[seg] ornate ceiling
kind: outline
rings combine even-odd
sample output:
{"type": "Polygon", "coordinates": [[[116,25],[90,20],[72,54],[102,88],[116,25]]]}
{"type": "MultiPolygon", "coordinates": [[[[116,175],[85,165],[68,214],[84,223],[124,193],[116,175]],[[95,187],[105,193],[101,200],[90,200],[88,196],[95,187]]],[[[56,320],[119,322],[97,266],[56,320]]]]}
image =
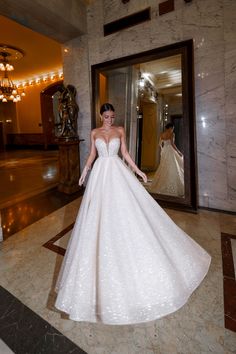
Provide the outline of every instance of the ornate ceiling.
{"type": "Polygon", "coordinates": [[[2,29],[1,44],[4,44],[19,48],[26,54],[21,59],[14,62],[13,63],[15,69],[11,74],[11,78],[15,81],[20,81],[35,78],[33,77],[41,76],[46,73],[56,72],[62,69],[61,45],[57,42],[31,30],[5,17],[0,16],[0,28],[2,29]]]}

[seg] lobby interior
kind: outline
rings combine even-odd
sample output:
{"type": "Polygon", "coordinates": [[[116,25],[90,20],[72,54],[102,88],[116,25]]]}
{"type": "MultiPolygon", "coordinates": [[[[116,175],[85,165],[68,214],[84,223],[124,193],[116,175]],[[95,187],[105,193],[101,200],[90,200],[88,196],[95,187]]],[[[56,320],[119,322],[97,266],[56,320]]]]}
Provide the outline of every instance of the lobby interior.
{"type": "MultiPolygon", "coordinates": [[[[13,62],[15,70],[9,73],[10,78],[19,85],[19,91],[25,93],[20,102],[0,102],[0,212],[1,230],[0,253],[0,353],[36,354],[41,353],[134,354],[232,354],[236,352],[236,167],[236,123],[235,118],[236,98],[236,42],[234,35],[236,28],[236,3],[232,0],[205,0],[205,9],[202,0],[148,1],[108,1],[58,0],[57,9],[53,0],[36,2],[8,0],[0,6],[0,24],[5,29],[0,46],[6,45],[21,49],[24,54],[22,58],[13,62]],[[206,250],[212,257],[210,269],[205,279],[182,308],[176,312],[161,319],[144,324],[117,326],[72,321],[55,308],[55,284],[83,195],[84,188],[77,188],[70,193],[63,192],[59,188],[62,167],[58,142],[55,138],[53,112],[45,108],[42,97],[48,88],[55,88],[55,93],[62,83],[75,85],[77,92],[77,101],[79,106],[78,123],[80,169],[84,165],[89,149],[89,135],[96,119],[92,117],[96,109],[92,73],[92,67],[142,52],[193,39],[194,65],[194,85],[193,96],[195,115],[194,125],[196,166],[196,187],[193,207],[183,207],[183,203],[157,199],[174,222],[206,250]],[[104,36],[104,25],[126,17],[149,7],[151,19],[104,36]],[[224,47],[217,58],[214,51],[220,45],[224,47]],[[167,3],[167,10],[162,14],[161,3],[167,3]]],[[[189,180],[185,176],[186,192],[188,187],[189,180]]]]}

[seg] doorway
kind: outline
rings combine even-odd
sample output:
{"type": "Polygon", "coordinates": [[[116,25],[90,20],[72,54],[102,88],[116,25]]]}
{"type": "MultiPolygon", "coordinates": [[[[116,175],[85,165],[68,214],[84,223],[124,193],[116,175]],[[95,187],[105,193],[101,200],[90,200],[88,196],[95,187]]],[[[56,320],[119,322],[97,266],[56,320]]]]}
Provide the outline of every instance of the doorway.
{"type": "Polygon", "coordinates": [[[44,145],[44,149],[47,150],[49,146],[56,146],[55,135],[55,127],[59,120],[58,113],[59,96],[62,90],[63,86],[63,80],[57,82],[50,85],[46,88],[40,93],[41,111],[41,116],[43,133],[44,145]]]}

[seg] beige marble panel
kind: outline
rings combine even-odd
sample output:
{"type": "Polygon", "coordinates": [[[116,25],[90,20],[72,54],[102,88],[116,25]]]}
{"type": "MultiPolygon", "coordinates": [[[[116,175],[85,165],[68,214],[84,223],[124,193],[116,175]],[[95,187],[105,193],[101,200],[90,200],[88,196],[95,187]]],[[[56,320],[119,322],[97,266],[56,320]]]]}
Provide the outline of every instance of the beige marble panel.
{"type": "Polygon", "coordinates": [[[187,4],[181,0],[175,0],[175,11],[159,17],[158,6],[161,1],[150,0],[130,2],[124,5],[120,0],[98,0],[89,4],[87,11],[88,34],[67,43],[72,53],[64,55],[64,64],[65,78],[67,82],[74,83],[78,90],[78,102],[80,106],[79,127],[79,135],[86,140],[81,146],[81,163],[83,167],[89,147],[89,133],[91,126],[91,90],[90,69],[91,65],[133,54],[191,38],[194,40],[197,133],[198,154],[199,204],[203,206],[220,209],[236,211],[236,197],[235,176],[236,127],[234,118],[236,109],[235,62],[236,41],[235,36],[235,0],[196,0],[187,4]],[[151,7],[151,20],[105,37],[103,35],[103,28],[104,24],[140,10],[149,6],[151,7]]]}
{"type": "Polygon", "coordinates": [[[224,0],[224,29],[225,51],[225,82],[226,98],[225,102],[226,124],[226,133],[227,155],[227,165],[228,185],[228,189],[229,197],[232,203],[236,206],[236,123],[235,119],[236,105],[236,38],[235,34],[236,28],[236,2],[232,0],[224,0]]]}

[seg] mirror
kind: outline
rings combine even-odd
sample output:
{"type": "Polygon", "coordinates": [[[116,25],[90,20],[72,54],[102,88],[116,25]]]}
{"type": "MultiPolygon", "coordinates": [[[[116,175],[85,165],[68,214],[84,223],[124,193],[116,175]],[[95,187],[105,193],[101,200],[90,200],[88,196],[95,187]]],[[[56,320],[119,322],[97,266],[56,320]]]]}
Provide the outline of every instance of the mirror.
{"type": "Polygon", "coordinates": [[[162,206],[195,210],[197,209],[196,187],[195,148],[195,136],[193,74],[193,40],[189,40],[138,54],[92,66],[93,110],[92,124],[93,128],[100,126],[99,109],[104,102],[110,102],[114,105],[116,112],[116,125],[121,125],[125,127],[127,144],[131,156],[139,167],[147,174],[148,182],[144,186],[162,206]]]}

